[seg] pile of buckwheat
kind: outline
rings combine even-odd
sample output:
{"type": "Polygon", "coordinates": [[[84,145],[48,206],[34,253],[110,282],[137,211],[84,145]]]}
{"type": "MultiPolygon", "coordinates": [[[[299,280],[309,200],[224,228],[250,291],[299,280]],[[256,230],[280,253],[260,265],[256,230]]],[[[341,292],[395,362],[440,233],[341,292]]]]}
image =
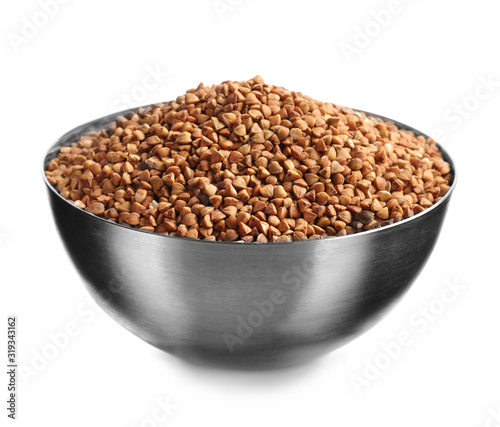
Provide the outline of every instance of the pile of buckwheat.
{"type": "Polygon", "coordinates": [[[418,214],[438,201],[448,191],[450,183],[450,166],[443,159],[434,141],[396,128],[393,124],[335,104],[320,102],[302,94],[264,83],[260,75],[248,81],[236,82],[229,81],[209,87],[202,84],[171,102],[153,105],[118,119],[107,129],[85,136],[70,146],[61,148],[57,157],[50,162],[46,176],[62,195],[78,207],[111,221],[152,232],[197,239],[254,242],[292,241],[346,235],[383,226],[418,214]]]}

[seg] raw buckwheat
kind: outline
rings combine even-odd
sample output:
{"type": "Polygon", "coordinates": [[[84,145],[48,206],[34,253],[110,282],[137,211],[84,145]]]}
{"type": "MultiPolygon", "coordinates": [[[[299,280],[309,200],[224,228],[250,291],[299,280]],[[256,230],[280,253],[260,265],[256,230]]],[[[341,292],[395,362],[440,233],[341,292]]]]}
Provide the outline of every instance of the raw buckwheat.
{"type": "Polygon", "coordinates": [[[144,108],[118,119],[106,129],[83,137],[70,146],[61,148],[57,157],[50,162],[46,176],[62,195],[79,207],[111,221],[148,231],[196,239],[253,242],[281,242],[347,235],[393,223],[417,214],[436,203],[448,191],[451,178],[449,164],[444,161],[434,141],[397,128],[393,124],[335,104],[320,102],[302,94],[264,83],[260,75],[250,80],[239,82],[228,81],[209,87],[202,84],[173,101],[144,108]]]}

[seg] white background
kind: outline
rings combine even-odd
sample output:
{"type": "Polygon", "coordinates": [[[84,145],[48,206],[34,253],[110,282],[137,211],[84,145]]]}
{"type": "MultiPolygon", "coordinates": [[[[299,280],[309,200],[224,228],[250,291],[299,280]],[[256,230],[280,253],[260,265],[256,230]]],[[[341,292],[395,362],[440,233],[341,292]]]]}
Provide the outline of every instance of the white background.
{"type": "MultiPolygon", "coordinates": [[[[19,360],[32,371],[20,378],[17,426],[111,426],[260,425],[423,426],[500,426],[500,379],[498,245],[499,198],[498,194],[500,78],[498,2],[482,0],[471,2],[419,0],[401,0],[388,12],[388,0],[346,2],[237,0],[206,1],[130,1],[67,0],[48,18],[38,0],[3,2],[0,13],[2,66],[0,70],[2,135],[0,172],[1,350],[6,351],[6,314],[19,316],[19,360]],[[60,135],[80,124],[130,106],[170,100],[202,81],[206,84],[250,78],[260,73],[267,82],[302,92],[318,99],[375,112],[403,122],[428,133],[441,132],[438,139],[454,158],[460,179],[439,241],[427,266],[407,294],[380,324],[348,345],[309,365],[277,372],[249,373],[194,367],[161,352],[128,333],[90,303],[86,291],[63,248],[51,218],[41,174],[43,153],[60,135]],[[382,345],[396,341],[401,331],[410,334],[410,343],[388,361],[382,345]],[[382,370],[371,374],[369,384],[357,389],[352,383],[354,376],[363,377],[367,363],[385,363],[382,370]],[[177,406],[165,420],[153,421],[152,414],[164,416],[157,398],[177,406]],[[440,295],[450,283],[460,290],[453,302],[442,303],[440,295]],[[432,321],[423,321],[419,309],[428,307],[435,315],[432,321]],[[50,333],[63,341],[54,355],[50,333]],[[68,327],[76,333],[64,343],[61,335],[68,327]],[[52,360],[39,360],[42,353],[51,354],[52,360]]],[[[1,401],[6,401],[7,375],[0,376],[1,401]]],[[[0,425],[10,423],[3,408],[0,425]]]]}

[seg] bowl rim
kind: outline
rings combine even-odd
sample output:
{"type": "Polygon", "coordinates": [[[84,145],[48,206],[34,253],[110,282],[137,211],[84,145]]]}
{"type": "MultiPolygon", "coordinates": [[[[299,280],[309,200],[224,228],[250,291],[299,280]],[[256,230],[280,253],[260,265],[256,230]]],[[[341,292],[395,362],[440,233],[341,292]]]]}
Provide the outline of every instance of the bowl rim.
{"type": "MultiPolygon", "coordinates": [[[[457,174],[454,161],[445,149],[436,141],[436,145],[445,161],[450,165],[450,172],[452,176],[452,182],[447,192],[439,201],[423,211],[413,216],[394,223],[377,228],[343,236],[330,236],[325,238],[286,242],[244,242],[240,240],[236,241],[210,241],[202,239],[191,239],[179,236],[172,236],[131,227],[98,216],[78,207],[62,196],[58,190],[49,182],[45,174],[49,162],[57,156],[60,148],[70,145],[77,141],[70,140],[71,135],[76,137],[83,129],[94,127],[95,122],[104,122],[110,124],[117,119],[126,115],[154,105],[160,105],[165,102],[158,102],[117,112],[98,118],[77,126],[65,133],[45,151],[42,164],[42,178],[50,191],[70,206],[78,211],[91,217],[96,220],[102,221],[109,225],[162,238],[172,239],[181,241],[214,245],[243,245],[247,246],[256,245],[277,245],[310,244],[320,241],[326,241],[362,238],[362,236],[394,228],[425,216],[449,200],[457,184],[457,174]],[[62,143],[65,139],[69,140],[62,143]]],[[[368,117],[373,117],[393,124],[400,129],[409,131],[418,136],[430,138],[427,134],[396,120],[381,115],[350,107],[343,107],[353,111],[363,113],[368,117]]],[[[92,132],[90,129],[85,132],[92,132]]]]}

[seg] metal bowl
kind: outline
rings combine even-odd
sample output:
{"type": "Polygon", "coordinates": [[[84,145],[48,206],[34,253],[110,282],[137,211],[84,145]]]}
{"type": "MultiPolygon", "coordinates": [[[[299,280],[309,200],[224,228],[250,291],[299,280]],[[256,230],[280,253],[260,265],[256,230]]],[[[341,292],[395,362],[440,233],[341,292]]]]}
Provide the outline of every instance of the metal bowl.
{"type": "MultiPolygon", "coordinates": [[[[62,197],[45,178],[52,210],[59,233],[70,256],[95,300],[115,320],[143,340],[167,352],[197,363],[254,368],[280,367],[302,363],[333,350],[369,329],[408,288],[418,275],[432,251],[438,237],[456,181],[454,166],[449,156],[440,148],[452,169],[453,183],[448,193],[437,203],[414,217],[381,228],[352,235],[307,241],[275,243],[212,242],[160,235],[119,225],[80,209],[62,197]]],[[[117,118],[130,111],[124,111],[99,119],[78,127],[63,136],[49,150],[44,161],[44,171],[62,146],[70,145],[89,132],[105,128],[117,118]]],[[[424,135],[411,127],[393,121],[400,128],[424,135]]]]}

